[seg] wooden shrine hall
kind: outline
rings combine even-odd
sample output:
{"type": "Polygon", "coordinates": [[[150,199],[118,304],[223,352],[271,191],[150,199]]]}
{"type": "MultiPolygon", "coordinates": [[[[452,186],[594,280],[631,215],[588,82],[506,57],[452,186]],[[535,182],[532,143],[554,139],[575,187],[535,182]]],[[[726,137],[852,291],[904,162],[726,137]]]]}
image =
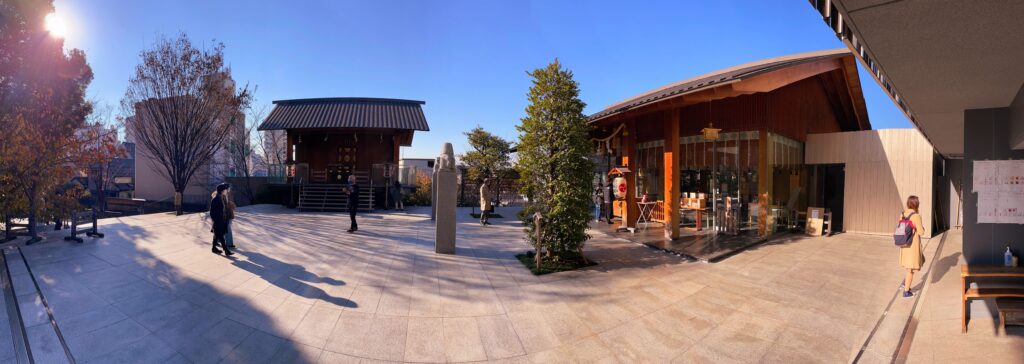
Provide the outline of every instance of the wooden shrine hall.
{"type": "Polygon", "coordinates": [[[664,239],[678,239],[682,233],[709,230],[766,236],[808,206],[820,206],[824,197],[819,174],[804,164],[804,145],[809,134],[867,130],[871,128],[862,94],[855,58],[847,49],[803,53],[759,61],[729,68],[668,85],[619,102],[589,117],[598,151],[599,174],[621,169],[626,191],[614,205],[614,214],[622,218],[622,227],[637,227],[650,219],[664,225],[664,239]]]}
{"type": "Polygon", "coordinates": [[[346,183],[349,175],[355,175],[363,189],[359,209],[370,210],[383,205],[387,188],[397,175],[397,166],[400,158],[399,147],[411,145],[415,131],[430,131],[421,106],[426,102],[411,100],[372,98],[315,98],[273,101],[274,108],[257,130],[262,131],[284,130],[287,135],[286,166],[282,166],[286,183],[300,186],[297,208],[309,210],[343,210],[347,202],[340,186],[346,183]]]}

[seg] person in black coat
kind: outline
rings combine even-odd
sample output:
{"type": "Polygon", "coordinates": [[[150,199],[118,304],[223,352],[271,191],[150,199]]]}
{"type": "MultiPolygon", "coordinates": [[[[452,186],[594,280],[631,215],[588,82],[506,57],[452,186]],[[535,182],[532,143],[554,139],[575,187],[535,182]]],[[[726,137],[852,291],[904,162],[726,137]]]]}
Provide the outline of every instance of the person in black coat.
{"type": "Polygon", "coordinates": [[[356,213],[357,211],[360,193],[360,186],[357,184],[355,175],[350,175],[348,178],[349,185],[346,191],[348,197],[347,206],[349,213],[351,222],[350,229],[347,230],[348,233],[352,233],[358,230],[358,225],[356,219],[356,213]]]}
{"type": "Polygon", "coordinates": [[[216,193],[211,200],[209,213],[213,226],[213,233],[212,252],[219,255],[222,251],[218,249],[218,242],[224,250],[224,253],[227,257],[233,255],[225,241],[225,237],[228,227],[227,206],[225,194],[230,188],[230,184],[224,183],[217,186],[216,193]]]}

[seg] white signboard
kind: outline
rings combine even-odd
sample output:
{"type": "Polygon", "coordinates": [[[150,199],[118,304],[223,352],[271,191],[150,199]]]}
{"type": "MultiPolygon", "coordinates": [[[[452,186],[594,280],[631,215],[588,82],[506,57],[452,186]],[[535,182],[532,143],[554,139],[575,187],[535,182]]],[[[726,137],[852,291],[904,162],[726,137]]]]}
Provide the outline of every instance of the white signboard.
{"type": "Polygon", "coordinates": [[[1003,161],[975,161],[973,169],[973,192],[978,193],[977,212],[977,223],[1024,224],[1024,161],[1005,160],[1003,161]]]}

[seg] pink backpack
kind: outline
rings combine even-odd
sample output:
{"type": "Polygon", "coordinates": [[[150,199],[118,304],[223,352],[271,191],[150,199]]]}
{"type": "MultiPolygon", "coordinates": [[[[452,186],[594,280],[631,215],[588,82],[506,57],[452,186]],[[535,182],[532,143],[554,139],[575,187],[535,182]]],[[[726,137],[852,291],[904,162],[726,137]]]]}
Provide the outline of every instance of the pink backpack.
{"type": "Polygon", "coordinates": [[[895,246],[904,247],[911,245],[913,241],[913,237],[916,231],[916,229],[913,223],[910,219],[916,213],[912,213],[908,216],[901,216],[894,234],[895,246]]]}

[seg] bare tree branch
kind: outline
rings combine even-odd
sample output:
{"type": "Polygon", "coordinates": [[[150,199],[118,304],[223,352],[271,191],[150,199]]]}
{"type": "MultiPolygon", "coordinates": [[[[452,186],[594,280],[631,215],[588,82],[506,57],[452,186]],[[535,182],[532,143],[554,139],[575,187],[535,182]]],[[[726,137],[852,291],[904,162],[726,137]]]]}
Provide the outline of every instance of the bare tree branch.
{"type": "Polygon", "coordinates": [[[126,131],[137,144],[138,151],[150,158],[155,169],[162,169],[175,190],[175,210],[181,214],[181,197],[189,182],[200,169],[207,168],[230,134],[231,128],[244,123],[244,117],[241,111],[249,105],[251,94],[248,85],[237,89],[231,77],[231,70],[224,62],[222,42],[209,49],[196,49],[186,35],[182,33],[174,40],[164,38],[158,41],[152,49],[141,52],[141,60],[121,102],[123,115],[132,115],[124,119],[126,131]]]}

